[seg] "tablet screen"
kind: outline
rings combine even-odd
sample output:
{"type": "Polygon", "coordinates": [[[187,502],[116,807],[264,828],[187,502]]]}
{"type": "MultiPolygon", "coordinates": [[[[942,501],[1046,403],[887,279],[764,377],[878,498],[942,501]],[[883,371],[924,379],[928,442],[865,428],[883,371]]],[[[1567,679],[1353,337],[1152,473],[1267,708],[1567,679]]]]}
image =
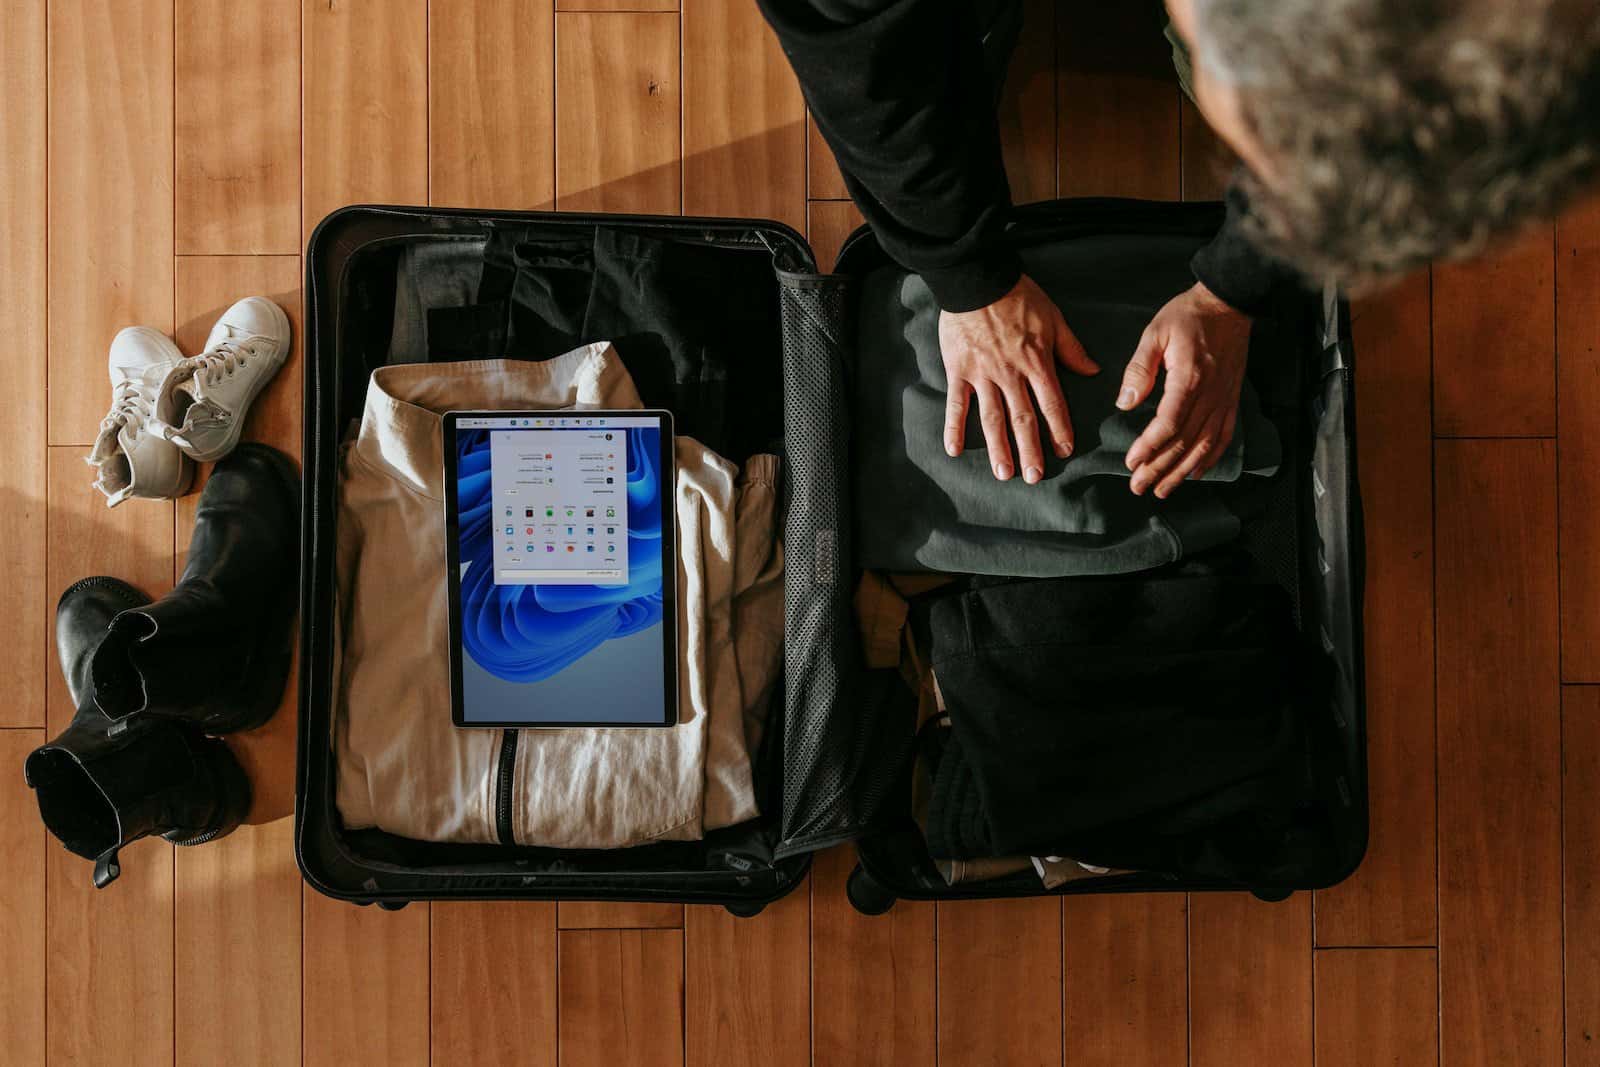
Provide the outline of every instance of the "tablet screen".
{"type": "Polygon", "coordinates": [[[445,419],[450,560],[454,721],[461,726],[660,726],[673,724],[676,691],[673,595],[677,564],[673,544],[671,427],[665,412],[452,412],[445,419]]]}

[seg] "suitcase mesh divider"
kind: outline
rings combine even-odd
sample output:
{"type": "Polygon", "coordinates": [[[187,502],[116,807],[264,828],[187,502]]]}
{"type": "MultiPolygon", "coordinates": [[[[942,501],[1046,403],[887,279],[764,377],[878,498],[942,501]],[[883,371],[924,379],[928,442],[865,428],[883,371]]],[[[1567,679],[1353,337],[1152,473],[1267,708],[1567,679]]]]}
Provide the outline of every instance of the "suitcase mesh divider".
{"type": "Polygon", "coordinates": [[[780,274],[781,319],[784,336],[785,443],[788,462],[785,531],[785,730],[781,856],[813,849],[852,835],[871,824],[889,796],[902,749],[910,743],[908,724],[895,722],[883,704],[860,700],[858,649],[851,604],[853,581],[848,504],[850,406],[843,376],[850,284],[840,277],[780,274]]]}

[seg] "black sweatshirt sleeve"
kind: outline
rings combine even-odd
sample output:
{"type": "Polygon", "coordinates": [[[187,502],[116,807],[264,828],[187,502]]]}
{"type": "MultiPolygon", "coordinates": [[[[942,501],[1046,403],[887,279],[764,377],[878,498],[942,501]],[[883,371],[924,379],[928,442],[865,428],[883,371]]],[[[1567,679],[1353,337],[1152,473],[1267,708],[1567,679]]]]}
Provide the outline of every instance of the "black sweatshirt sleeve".
{"type": "Polygon", "coordinates": [[[1252,316],[1260,314],[1280,286],[1297,282],[1298,276],[1291,268],[1256,248],[1242,232],[1242,221],[1249,211],[1248,199],[1235,182],[1225,196],[1226,213],[1223,225],[1214,239],[1195,254],[1191,261],[1191,268],[1196,278],[1229,306],[1252,316]]]}
{"type": "Polygon", "coordinates": [[[1020,261],[1002,234],[1011,205],[974,7],[968,0],[759,0],[790,60],[817,124],[839,162],[849,192],[891,258],[923,276],[943,309],[964,312],[985,306],[1008,292],[1021,275],[1020,261]]]}

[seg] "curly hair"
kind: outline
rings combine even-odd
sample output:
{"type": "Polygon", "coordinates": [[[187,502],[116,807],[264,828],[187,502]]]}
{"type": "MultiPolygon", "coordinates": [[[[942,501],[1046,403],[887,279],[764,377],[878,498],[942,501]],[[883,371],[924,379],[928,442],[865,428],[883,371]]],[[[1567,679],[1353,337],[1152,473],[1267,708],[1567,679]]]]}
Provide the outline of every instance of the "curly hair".
{"type": "Polygon", "coordinates": [[[1312,277],[1358,288],[1437,259],[1474,255],[1492,238],[1551,214],[1600,176],[1600,0],[1197,0],[1195,48],[1208,73],[1231,87],[1273,171],[1271,181],[1251,174],[1240,179],[1252,207],[1244,222],[1251,237],[1312,277]]]}

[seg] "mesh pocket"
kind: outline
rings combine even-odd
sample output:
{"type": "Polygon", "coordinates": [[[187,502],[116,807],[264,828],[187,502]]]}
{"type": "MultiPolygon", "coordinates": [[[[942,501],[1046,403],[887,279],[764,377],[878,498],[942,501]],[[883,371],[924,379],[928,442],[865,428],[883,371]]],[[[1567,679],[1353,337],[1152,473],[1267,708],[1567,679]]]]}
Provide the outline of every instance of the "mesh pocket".
{"type": "Polygon", "coordinates": [[[908,724],[894,722],[881,701],[864,701],[851,606],[852,568],[848,503],[850,405],[846,393],[843,363],[849,319],[849,284],[844,278],[781,274],[785,433],[788,472],[785,529],[785,714],[782,837],[779,856],[812,849],[854,835],[871,823],[887,798],[898,758],[899,737],[908,724]]]}

